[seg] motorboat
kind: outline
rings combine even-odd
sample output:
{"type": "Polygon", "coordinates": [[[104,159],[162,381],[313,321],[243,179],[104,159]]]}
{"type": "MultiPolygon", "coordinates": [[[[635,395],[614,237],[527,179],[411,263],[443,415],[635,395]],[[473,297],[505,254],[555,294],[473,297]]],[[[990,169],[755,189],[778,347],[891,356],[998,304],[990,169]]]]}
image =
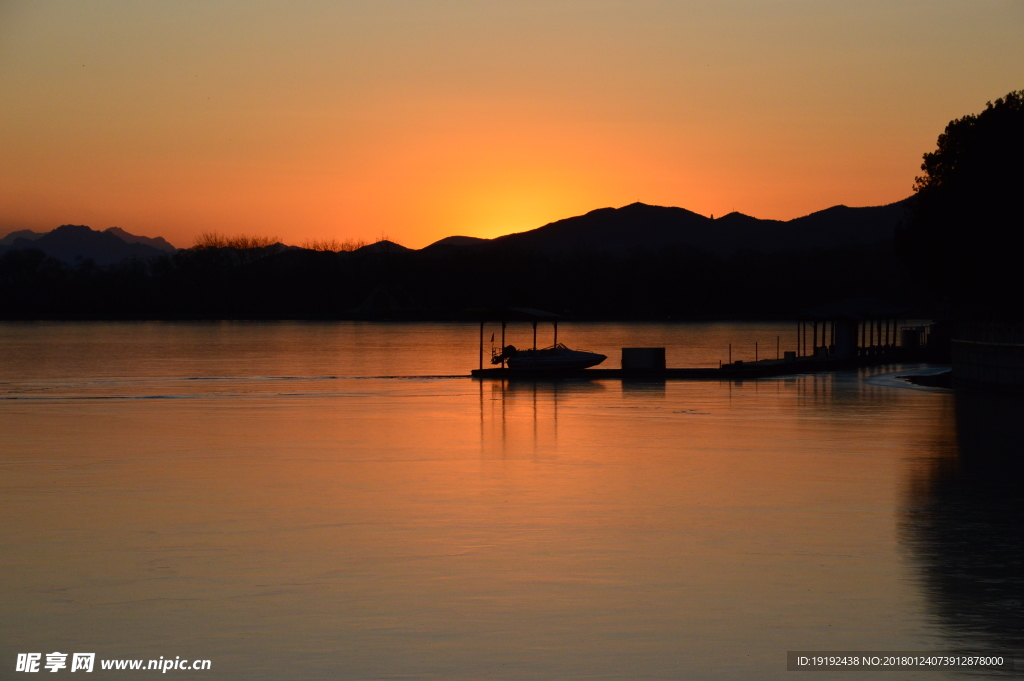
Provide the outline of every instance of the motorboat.
{"type": "Polygon", "coordinates": [[[602,354],[578,350],[573,350],[560,343],[556,343],[548,348],[521,350],[512,345],[507,345],[498,352],[497,349],[492,353],[491,364],[500,364],[504,361],[509,369],[537,371],[576,370],[583,369],[597,365],[608,358],[602,354]]]}

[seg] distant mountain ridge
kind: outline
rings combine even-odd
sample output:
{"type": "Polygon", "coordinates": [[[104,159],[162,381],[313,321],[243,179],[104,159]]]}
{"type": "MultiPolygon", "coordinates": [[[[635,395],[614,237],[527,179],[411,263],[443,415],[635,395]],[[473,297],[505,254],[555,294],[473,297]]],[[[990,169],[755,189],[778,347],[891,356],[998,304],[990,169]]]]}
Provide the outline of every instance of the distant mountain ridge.
{"type": "Polygon", "coordinates": [[[619,208],[600,208],[579,216],[563,219],[533,230],[501,236],[490,240],[467,237],[446,237],[423,250],[445,247],[479,248],[489,245],[511,246],[550,255],[584,252],[602,252],[626,254],[632,251],[677,247],[693,248],[726,257],[742,250],[765,252],[827,250],[842,247],[890,240],[904,216],[909,199],[882,206],[853,208],[840,205],[787,221],[763,220],[735,212],[716,219],[703,216],[682,208],[647,205],[639,202],[619,208]]]}
{"type": "Polygon", "coordinates": [[[169,253],[174,253],[177,249],[162,237],[156,237],[152,238],[129,233],[119,227],[113,226],[104,231],[116,236],[127,243],[139,243],[147,245],[169,253]]]}
{"type": "Polygon", "coordinates": [[[34,237],[24,234],[27,230],[13,233],[4,238],[15,237],[9,244],[0,245],[0,257],[9,251],[32,249],[41,251],[47,255],[63,262],[72,264],[84,260],[92,260],[98,265],[111,265],[130,258],[148,259],[162,256],[177,250],[162,238],[152,239],[132,235],[116,227],[100,232],[83,225],[63,225],[49,232],[34,237]],[[127,242],[126,237],[135,240],[127,242]],[[160,244],[155,246],[149,243],[160,244]]]}
{"type": "Polygon", "coordinates": [[[65,225],[46,234],[17,236],[11,245],[0,246],[0,319],[476,319],[482,310],[516,306],[550,310],[574,319],[637,320],[747,318],[788,318],[846,299],[874,298],[923,317],[934,316],[935,302],[919,292],[901,265],[893,236],[907,201],[885,206],[862,208],[835,207],[789,221],[760,220],[734,212],[715,220],[683,209],[634,204],[620,208],[604,208],[528,231],[490,240],[456,235],[416,251],[385,240],[354,250],[301,248],[254,237],[214,237],[171,254],[145,243],[129,243],[112,231],[95,231],[80,225],[65,225]],[[116,265],[132,260],[152,266],[116,265]]]}
{"type": "Polygon", "coordinates": [[[363,246],[355,251],[362,253],[395,253],[412,251],[413,250],[399,244],[386,239],[383,239],[374,243],[363,246]]]}
{"type": "MultiPolygon", "coordinates": [[[[727,257],[744,250],[765,253],[792,251],[822,251],[891,240],[906,211],[910,198],[887,205],[871,207],[835,206],[787,221],[759,219],[736,212],[714,219],[680,208],[635,203],[619,208],[602,208],[526,231],[488,239],[465,236],[448,236],[417,251],[431,254],[511,248],[550,256],[601,253],[625,256],[636,251],[685,248],[727,257]]],[[[178,250],[163,238],[134,235],[116,226],[101,232],[82,225],[63,225],[48,233],[17,230],[0,239],[0,255],[13,250],[35,249],[69,264],[89,259],[102,266],[133,258],[148,259],[170,254],[178,250]]],[[[384,240],[358,249],[362,253],[396,253],[413,251],[395,243],[384,240]]]]}
{"type": "Polygon", "coordinates": [[[26,239],[30,241],[33,241],[45,235],[45,232],[33,232],[35,231],[25,229],[12,232],[0,239],[0,246],[6,246],[14,244],[15,241],[19,239],[26,239]]]}

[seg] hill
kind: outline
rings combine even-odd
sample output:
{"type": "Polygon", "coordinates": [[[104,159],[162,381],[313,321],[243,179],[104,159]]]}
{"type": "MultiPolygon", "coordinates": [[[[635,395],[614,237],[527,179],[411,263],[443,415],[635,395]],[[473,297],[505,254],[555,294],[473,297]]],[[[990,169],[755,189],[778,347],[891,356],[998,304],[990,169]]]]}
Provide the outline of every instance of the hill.
{"type": "Polygon", "coordinates": [[[23,238],[0,249],[0,319],[474,319],[486,308],[536,307],[579,319],[632,319],[791,318],[810,308],[849,298],[874,298],[927,317],[931,302],[906,275],[896,256],[892,234],[907,202],[872,208],[834,207],[789,221],[760,220],[737,212],[714,220],[683,209],[634,204],[617,209],[607,208],[492,240],[453,236],[416,251],[385,240],[353,251],[331,252],[272,244],[194,248],[166,252],[143,243],[127,243],[110,231],[100,232],[68,224],[33,241],[23,238]]]}
{"type": "Polygon", "coordinates": [[[19,239],[26,239],[30,241],[33,241],[41,237],[46,233],[42,232],[33,232],[35,231],[25,229],[12,232],[0,239],[0,246],[6,246],[14,244],[15,241],[19,239]]]}
{"type": "Polygon", "coordinates": [[[477,247],[492,243],[490,239],[457,235],[443,238],[419,250],[425,252],[446,252],[455,249],[460,249],[468,247],[477,247]]]}
{"type": "MultiPolygon", "coordinates": [[[[0,256],[11,251],[31,249],[38,250],[50,257],[65,263],[73,264],[77,262],[90,260],[101,266],[110,265],[134,258],[148,259],[167,255],[167,250],[139,242],[129,243],[112,231],[99,232],[83,225],[63,225],[34,239],[22,237],[15,238],[10,245],[0,246],[0,256]]],[[[146,237],[134,237],[142,240],[146,237]]],[[[123,233],[130,237],[135,236],[123,233]]]]}
{"type": "Polygon", "coordinates": [[[157,237],[153,238],[132,234],[115,226],[107,229],[106,232],[112,234],[127,243],[139,243],[147,245],[169,253],[174,253],[177,249],[162,237],[157,237]]]}
{"type": "Polygon", "coordinates": [[[388,240],[384,239],[357,249],[355,253],[390,253],[407,252],[413,250],[388,240]]]}
{"type": "MultiPolygon", "coordinates": [[[[634,203],[621,208],[602,208],[577,216],[557,221],[533,230],[499,237],[488,243],[551,255],[590,252],[625,254],[640,250],[655,250],[667,247],[691,248],[727,257],[744,250],[766,253],[824,250],[891,240],[896,227],[903,219],[908,199],[884,206],[856,208],[837,206],[787,221],[764,220],[734,212],[717,219],[712,219],[681,208],[634,203]]],[[[444,244],[445,239],[432,245],[444,244]]]]}

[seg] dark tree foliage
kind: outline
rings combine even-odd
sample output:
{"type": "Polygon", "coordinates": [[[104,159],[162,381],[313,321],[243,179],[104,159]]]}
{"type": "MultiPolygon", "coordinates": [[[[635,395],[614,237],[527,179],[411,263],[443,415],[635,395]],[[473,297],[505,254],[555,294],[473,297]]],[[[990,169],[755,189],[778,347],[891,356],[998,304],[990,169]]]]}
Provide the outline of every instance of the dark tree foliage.
{"type": "Polygon", "coordinates": [[[988,104],[983,112],[951,121],[939,137],[936,150],[924,155],[923,176],[917,178],[914,200],[906,226],[897,233],[896,241],[901,256],[915,276],[928,283],[958,317],[1016,320],[1024,313],[1024,170],[1024,91],[1016,91],[988,104]]]}

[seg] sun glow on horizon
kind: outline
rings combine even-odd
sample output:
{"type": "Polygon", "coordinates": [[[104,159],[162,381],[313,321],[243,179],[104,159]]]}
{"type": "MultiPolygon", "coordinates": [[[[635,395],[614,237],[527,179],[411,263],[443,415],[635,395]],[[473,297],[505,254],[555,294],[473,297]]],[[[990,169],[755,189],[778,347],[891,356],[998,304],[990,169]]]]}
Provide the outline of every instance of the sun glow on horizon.
{"type": "Polygon", "coordinates": [[[257,7],[227,0],[214,5],[6,3],[0,13],[0,224],[0,234],[20,229],[46,231],[67,223],[112,227],[186,246],[200,233],[275,235],[294,245],[309,239],[374,240],[382,234],[415,249],[452,234],[493,239],[603,207],[643,203],[677,206],[705,215],[739,211],[761,218],[788,219],[836,205],[882,205],[907,197],[921,161],[947,122],[1022,84],[1024,10],[1015,5],[963,6],[950,0],[918,8],[875,2],[846,6],[801,2],[775,8],[748,0],[710,4],[525,2],[512,6],[483,6],[464,0],[327,4],[314,1],[257,7]]]}

